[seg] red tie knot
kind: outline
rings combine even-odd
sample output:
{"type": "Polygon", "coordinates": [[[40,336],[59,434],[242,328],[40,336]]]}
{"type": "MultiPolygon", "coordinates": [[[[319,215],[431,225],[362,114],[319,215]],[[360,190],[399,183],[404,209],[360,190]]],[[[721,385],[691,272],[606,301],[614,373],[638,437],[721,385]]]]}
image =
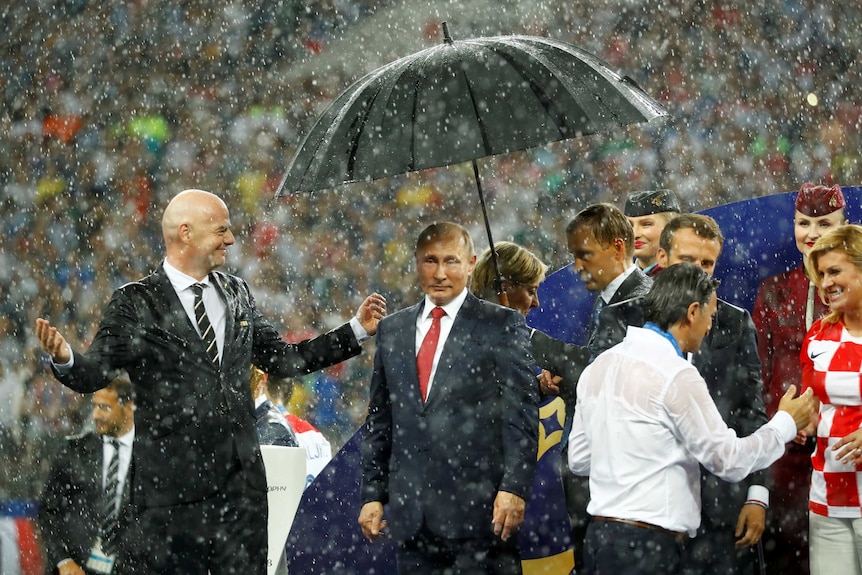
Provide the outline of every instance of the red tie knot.
{"type": "Polygon", "coordinates": [[[433,319],[438,320],[444,316],[446,315],[446,314],[445,310],[441,307],[436,307],[432,309],[431,314],[433,319]]]}

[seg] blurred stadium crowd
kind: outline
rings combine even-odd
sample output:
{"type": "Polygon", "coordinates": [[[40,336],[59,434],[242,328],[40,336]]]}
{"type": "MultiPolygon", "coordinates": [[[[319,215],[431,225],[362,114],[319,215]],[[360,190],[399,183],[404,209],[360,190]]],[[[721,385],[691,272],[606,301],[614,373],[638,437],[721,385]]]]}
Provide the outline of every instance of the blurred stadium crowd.
{"type": "MultiPolygon", "coordinates": [[[[85,347],[112,290],[157,266],[161,251],[160,214],[168,199],[183,188],[198,187],[221,195],[231,208],[238,241],[229,256],[229,268],[249,281],[264,311],[292,340],[343,322],[368,292],[381,291],[394,311],[416,299],[410,246],[417,228],[433,219],[458,219],[483,238],[471,172],[459,167],[423,172],[312,195],[273,198],[291,153],[315,118],[341,90],[367,70],[355,61],[351,74],[323,71],[285,82],[294,64],[326,54],[332,39],[347,37],[355,24],[410,9],[409,2],[358,0],[227,0],[223,2],[195,0],[36,0],[6,4],[0,11],[5,30],[0,40],[0,95],[3,99],[0,166],[0,458],[16,464],[0,466],[0,498],[36,496],[58,441],[87,421],[88,401],[54,382],[31,335],[35,317],[47,317],[80,347],[85,347]]],[[[664,125],[633,128],[497,158],[481,163],[496,239],[511,239],[530,247],[555,269],[567,263],[562,229],[577,209],[595,201],[617,202],[629,191],[659,187],[673,188],[692,210],[797,188],[801,182],[860,184],[860,101],[853,96],[860,84],[861,12],[852,3],[805,0],[699,1],[541,1],[543,17],[523,21],[521,28],[494,32],[545,35],[583,47],[622,69],[665,105],[672,117],[664,125]]],[[[363,420],[372,353],[300,382],[292,405],[340,446],[363,420]]],[[[417,32],[431,45],[439,41],[436,19],[417,32]]],[[[458,35],[473,35],[465,23],[458,35]]]]}

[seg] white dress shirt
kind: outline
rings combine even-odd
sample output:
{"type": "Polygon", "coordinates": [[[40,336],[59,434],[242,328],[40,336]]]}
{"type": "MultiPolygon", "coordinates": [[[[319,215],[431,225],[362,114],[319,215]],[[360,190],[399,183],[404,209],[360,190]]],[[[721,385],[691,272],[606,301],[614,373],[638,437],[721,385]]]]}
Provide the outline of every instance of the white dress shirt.
{"type": "Polygon", "coordinates": [[[193,286],[198,283],[209,286],[203,289],[202,298],[210,323],[214,329],[219,358],[223,357],[226,317],[226,305],[217,289],[210,280],[209,276],[199,281],[174,268],[165,259],[164,268],[167,276],[178,296],[180,301],[196,331],[200,334],[194,308],[195,296],[193,286]]]}
{"type": "MultiPolygon", "coordinates": [[[[445,306],[439,306],[447,313],[441,319],[441,329],[429,377],[426,397],[430,397],[430,393],[444,345],[450,332],[456,316],[467,296],[467,288],[445,306]]],[[[423,341],[432,324],[431,312],[436,306],[426,295],[424,308],[418,317],[417,322],[415,351],[417,355],[423,341]]]]}
{"type": "Polygon", "coordinates": [[[796,425],[788,413],[780,411],[765,425],[748,437],[740,438],[723,421],[698,370],[681,356],[670,334],[629,326],[624,341],[601,355],[584,370],[577,387],[577,402],[569,443],[569,467],[575,474],[589,475],[590,501],[587,510],[591,515],[642,521],[694,536],[700,523],[700,464],[725,481],[738,482],[754,471],[765,468],[784,454],[785,444],[796,436],[796,425]]]}

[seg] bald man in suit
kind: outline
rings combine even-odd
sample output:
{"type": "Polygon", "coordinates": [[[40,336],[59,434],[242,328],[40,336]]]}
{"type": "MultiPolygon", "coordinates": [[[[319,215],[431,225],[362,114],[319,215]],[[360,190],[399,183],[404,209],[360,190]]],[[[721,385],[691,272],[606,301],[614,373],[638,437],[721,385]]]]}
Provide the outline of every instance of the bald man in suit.
{"type": "Polygon", "coordinates": [[[203,190],[185,190],[171,199],[161,219],[167,257],[149,276],[118,288],[103,315],[98,333],[86,353],[74,352],[57,329],[40,317],[35,329],[43,349],[51,356],[57,378],[74,391],[91,392],[106,386],[117,370],[126,369],[137,393],[137,428],[131,499],[140,512],[137,556],[150,573],[174,573],[188,575],[266,574],[267,542],[266,478],[255,428],[254,405],[248,388],[252,363],[279,377],[310,373],[361,353],[360,340],[375,333],[378,320],[385,315],[385,298],[376,294],[367,297],[352,321],[319,337],[294,344],[284,342],[277,330],[259,313],[247,284],[240,278],[217,271],[234,241],[228,208],[220,198],[203,190]]]}

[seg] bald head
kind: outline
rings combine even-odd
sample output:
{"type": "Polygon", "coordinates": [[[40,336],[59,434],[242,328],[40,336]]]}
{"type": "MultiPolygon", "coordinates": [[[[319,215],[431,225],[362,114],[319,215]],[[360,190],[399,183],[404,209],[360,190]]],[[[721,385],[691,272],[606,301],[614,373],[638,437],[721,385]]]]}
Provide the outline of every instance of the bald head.
{"type": "Polygon", "coordinates": [[[230,229],[230,218],[227,206],[218,196],[202,190],[190,189],[181,192],[172,199],[165,210],[162,219],[162,228],[168,262],[181,271],[197,279],[201,279],[214,269],[224,264],[227,247],[235,242],[230,229]]]}

